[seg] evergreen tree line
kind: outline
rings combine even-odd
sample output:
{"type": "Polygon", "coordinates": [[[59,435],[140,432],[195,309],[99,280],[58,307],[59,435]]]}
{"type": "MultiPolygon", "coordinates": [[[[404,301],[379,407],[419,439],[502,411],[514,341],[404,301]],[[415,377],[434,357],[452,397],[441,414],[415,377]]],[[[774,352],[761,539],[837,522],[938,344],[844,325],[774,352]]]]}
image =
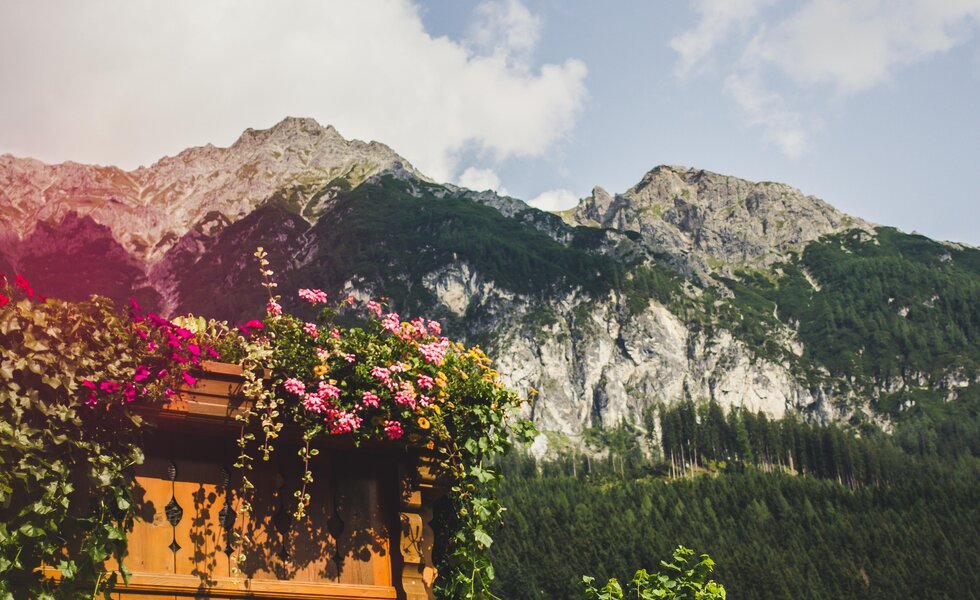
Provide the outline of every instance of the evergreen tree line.
{"type": "Polygon", "coordinates": [[[671,476],[677,477],[706,466],[714,468],[723,463],[754,464],[769,472],[776,470],[835,479],[852,487],[860,483],[878,483],[887,469],[900,457],[897,448],[890,444],[882,447],[880,443],[863,440],[860,434],[834,426],[806,424],[795,418],[770,419],[764,412],[753,413],[734,406],[726,413],[716,401],[698,405],[688,400],[672,406],[659,408],[659,430],[664,462],[669,465],[671,476]]]}
{"type": "Polygon", "coordinates": [[[975,565],[980,558],[980,461],[976,454],[977,399],[971,395],[966,403],[953,403],[951,418],[913,419],[899,423],[893,435],[801,422],[795,417],[776,419],[738,409],[726,411],[716,404],[685,402],[648,411],[641,426],[589,431],[585,441],[605,454],[570,452],[554,460],[540,461],[513,452],[500,465],[505,474],[500,496],[508,511],[492,548],[498,575],[497,593],[505,599],[582,597],[581,574],[627,580],[637,568],[655,569],[678,543],[708,554],[718,562],[717,580],[737,599],[938,598],[977,598],[975,565]],[[918,444],[920,438],[941,439],[943,444],[918,444]],[[951,419],[966,425],[949,428],[951,419]]]}

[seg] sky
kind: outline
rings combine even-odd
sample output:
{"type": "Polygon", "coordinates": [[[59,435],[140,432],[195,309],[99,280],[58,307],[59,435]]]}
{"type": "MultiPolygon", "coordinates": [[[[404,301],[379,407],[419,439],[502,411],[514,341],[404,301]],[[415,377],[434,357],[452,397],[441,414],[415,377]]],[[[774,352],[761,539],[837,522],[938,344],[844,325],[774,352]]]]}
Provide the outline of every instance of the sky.
{"type": "Polygon", "coordinates": [[[267,128],[289,115],[334,125],[345,137],[385,142],[431,178],[512,195],[547,210],[569,208],[598,185],[613,193],[626,191],[659,163],[690,166],[753,180],[785,182],[861,218],[942,239],[980,245],[980,0],[643,0],[598,2],[581,0],[360,0],[356,2],[261,0],[34,0],[0,2],[0,153],[134,168],[200,144],[230,145],[245,128],[267,128]]]}

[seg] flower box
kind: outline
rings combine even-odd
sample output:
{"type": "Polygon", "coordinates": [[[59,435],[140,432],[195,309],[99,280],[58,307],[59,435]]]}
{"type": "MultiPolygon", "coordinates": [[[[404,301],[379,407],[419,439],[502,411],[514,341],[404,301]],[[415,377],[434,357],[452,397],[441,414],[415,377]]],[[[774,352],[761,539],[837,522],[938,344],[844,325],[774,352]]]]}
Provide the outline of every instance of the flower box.
{"type": "Polygon", "coordinates": [[[241,422],[234,419],[243,407],[241,368],[231,364],[204,362],[196,386],[183,389],[167,406],[141,408],[145,420],[145,463],[136,468],[139,498],[136,523],[128,537],[129,554],[124,564],[132,573],[128,583],[116,585],[115,594],[122,600],[201,597],[339,599],[396,598],[419,600],[431,598],[435,571],[432,565],[431,501],[440,493],[428,461],[416,451],[396,444],[353,445],[333,438],[319,445],[320,453],[310,460],[314,481],[306,490],[312,496],[304,518],[297,522],[293,516],[301,471],[298,442],[284,430],[268,463],[257,457],[249,477],[254,484],[251,513],[241,513],[242,478],[233,465],[237,459],[241,422]],[[248,540],[242,561],[238,560],[242,548],[235,531],[248,540]]]}

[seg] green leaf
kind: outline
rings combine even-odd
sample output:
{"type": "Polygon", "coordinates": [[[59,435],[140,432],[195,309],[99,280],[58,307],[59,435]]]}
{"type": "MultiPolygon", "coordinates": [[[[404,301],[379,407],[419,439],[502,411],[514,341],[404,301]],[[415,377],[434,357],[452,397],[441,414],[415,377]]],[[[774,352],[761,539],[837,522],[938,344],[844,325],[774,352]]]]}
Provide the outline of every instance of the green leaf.
{"type": "Polygon", "coordinates": [[[493,540],[486,532],[481,529],[475,529],[473,533],[474,539],[485,548],[489,548],[492,544],[493,540]]]}

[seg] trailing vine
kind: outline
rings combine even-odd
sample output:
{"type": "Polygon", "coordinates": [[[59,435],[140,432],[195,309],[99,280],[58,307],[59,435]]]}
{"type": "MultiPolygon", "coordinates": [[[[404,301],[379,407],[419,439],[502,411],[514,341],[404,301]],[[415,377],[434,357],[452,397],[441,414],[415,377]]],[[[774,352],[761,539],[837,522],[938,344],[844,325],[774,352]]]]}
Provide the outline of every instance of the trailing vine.
{"type": "Polygon", "coordinates": [[[120,313],[108,299],[95,296],[90,301],[73,303],[42,297],[19,275],[11,286],[0,274],[0,598],[83,598],[109,592],[120,575],[125,578],[126,533],[132,526],[139,498],[134,495],[133,467],[143,462],[139,415],[131,409],[134,405],[166,401],[179,385],[195,382],[190,370],[205,357],[216,357],[218,352],[187,329],[151,313],[145,314],[134,301],[129,314],[120,313]],[[58,585],[49,577],[52,569],[60,578],[58,585]]]}
{"type": "MultiPolygon", "coordinates": [[[[533,427],[516,415],[525,400],[502,385],[490,359],[478,348],[468,348],[441,335],[440,323],[419,317],[406,322],[376,301],[359,303],[351,295],[331,305],[322,290],[300,289],[297,299],[319,309],[319,317],[309,322],[283,311],[265,252],[261,247],[255,253],[268,297],[266,319],[245,325],[248,332],[245,393],[253,402],[240,416],[243,426],[239,441],[241,455],[237,464],[246,474],[254,461],[247,451],[254,437],[246,427],[252,418],[259,418],[263,437],[256,450],[267,461],[281,430],[287,423],[303,432],[298,455],[302,468],[293,516],[302,519],[310,499],[307,487],[314,481],[309,460],[319,452],[312,444],[320,436],[342,437],[356,444],[371,440],[423,449],[436,459],[438,471],[452,484],[448,494],[450,510],[438,521],[447,542],[439,555],[438,592],[449,598],[493,598],[488,586],[495,575],[487,553],[503,509],[494,497],[499,474],[488,466],[493,457],[507,450],[514,441],[531,439],[533,427]],[[360,320],[362,327],[338,328],[334,321],[342,314],[360,320]],[[272,373],[267,380],[258,375],[266,368],[272,373]]],[[[243,501],[243,512],[252,508],[243,501]]]]}

